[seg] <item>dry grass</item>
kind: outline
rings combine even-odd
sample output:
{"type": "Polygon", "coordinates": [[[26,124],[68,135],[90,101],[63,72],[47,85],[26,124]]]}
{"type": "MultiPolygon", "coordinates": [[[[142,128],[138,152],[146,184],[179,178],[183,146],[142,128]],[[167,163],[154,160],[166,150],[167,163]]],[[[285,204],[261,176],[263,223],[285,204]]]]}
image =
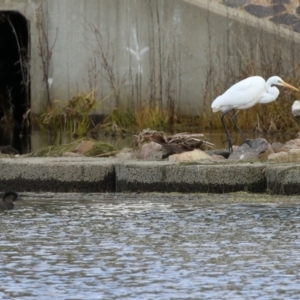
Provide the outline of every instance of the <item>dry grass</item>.
{"type": "MultiPolygon", "coordinates": [[[[237,120],[243,131],[254,131],[268,133],[273,133],[281,131],[288,132],[299,132],[299,126],[292,115],[291,111],[291,107],[294,101],[300,98],[300,92],[296,93],[284,88],[280,88],[280,95],[276,101],[268,104],[259,104],[249,109],[240,111],[237,120]]],[[[200,127],[204,129],[223,130],[220,118],[221,112],[217,113],[213,113],[209,107],[206,105],[202,112],[199,122],[200,127]]],[[[285,80],[294,86],[300,87],[300,81],[291,80],[285,80]]],[[[233,123],[227,121],[228,128],[233,129],[234,127],[233,123]]]]}
{"type": "Polygon", "coordinates": [[[140,128],[152,128],[156,129],[164,127],[168,125],[169,125],[170,117],[168,111],[164,109],[160,109],[158,105],[152,108],[148,105],[146,105],[139,108],[138,108],[135,114],[135,124],[140,128]]]}
{"type": "MultiPolygon", "coordinates": [[[[66,152],[73,152],[78,145],[83,141],[88,139],[81,139],[71,142],[73,143],[58,145],[48,146],[41,149],[35,152],[30,154],[29,156],[34,157],[56,157],[61,156],[66,152]]],[[[110,156],[114,155],[118,153],[118,149],[112,145],[111,144],[99,141],[94,141],[94,145],[92,149],[86,153],[85,152],[85,156],[95,157],[96,156],[110,156]]]]}
{"type": "MultiPolygon", "coordinates": [[[[279,76],[285,81],[296,87],[300,88],[300,66],[299,61],[293,53],[297,53],[298,45],[294,42],[292,37],[283,45],[282,37],[275,35],[268,35],[269,43],[266,43],[267,32],[266,34],[263,29],[256,29],[254,35],[250,26],[240,25],[236,25],[234,30],[227,28],[227,35],[230,36],[230,42],[217,49],[212,50],[207,54],[208,65],[206,71],[206,81],[203,92],[203,100],[204,104],[200,116],[199,124],[202,129],[217,130],[223,130],[220,118],[220,113],[213,113],[210,106],[213,100],[218,96],[224,93],[230,86],[239,81],[250,76],[259,75],[266,79],[275,75],[279,76]],[[227,52],[227,57],[222,55],[227,52]]],[[[291,107],[294,101],[300,98],[300,92],[297,93],[286,88],[279,87],[280,94],[277,100],[268,104],[257,105],[250,109],[240,111],[237,119],[240,126],[244,131],[254,131],[267,133],[284,132],[298,132],[299,128],[291,113],[291,107]]],[[[233,129],[233,125],[231,121],[227,122],[229,128],[233,129]]]]}
{"type": "Polygon", "coordinates": [[[117,126],[124,127],[138,127],[139,129],[148,128],[159,129],[170,125],[171,116],[168,110],[164,109],[160,109],[158,104],[151,108],[148,104],[144,104],[135,109],[131,109],[128,105],[121,105],[117,108],[113,109],[112,113],[106,118],[107,122],[116,124],[117,126]]]}
{"type": "MultiPolygon", "coordinates": [[[[89,63],[88,83],[91,89],[100,88],[106,85],[110,87],[110,104],[106,111],[115,107],[105,121],[121,127],[133,127],[159,129],[172,125],[188,126],[198,125],[199,130],[223,130],[219,113],[213,114],[210,107],[213,100],[237,81],[253,75],[260,75],[267,78],[273,75],[278,75],[294,86],[300,87],[300,65],[296,63],[298,53],[291,36],[290,48],[294,48],[294,56],[288,57],[292,51],[285,51],[282,44],[283,38],[273,35],[273,40],[269,44],[265,42],[266,34],[263,29],[259,30],[242,24],[239,29],[234,20],[228,20],[228,27],[224,29],[224,40],[217,42],[212,38],[212,32],[208,32],[207,51],[207,69],[201,71],[206,73],[206,82],[203,88],[202,101],[203,105],[199,113],[199,107],[195,107],[191,114],[198,114],[198,118],[181,116],[176,105],[183,102],[190,95],[182,95],[182,89],[184,74],[181,68],[182,59],[180,34],[175,30],[166,32],[163,21],[163,16],[160,12],[158,2],[152,5],[149,0],[149,12],[151,16],[149,23],[148,45],[149,57],[149,72],[141,72],[143,64],[136,65],[131,53],[128,51],[129,65],[125,72],[121,72],[116,62],[114,48],[110,40],[109,31],[106,35],[93,24],[87,21],[86,25],[91,34],[88,45],[93,54],[92,59],[89,63]],[[167,36],[170,40],[167,48],[162,47],[167,36]],[[287,62],[289,67],[284,66],[287,62]]],[[[94,91],[87,95],[80,93],[70,100],[67,106],[62,107],[60,101],[56,101],[37,121],[39,125],[54,134],[68,132],[74,136],[85,136],[90,128],[90,120],[89,116],[96,107],[94,91]]],[[[293,130],[297,127],[290,110],[292,104],[300,95],[281,88],[281,95],[274,103],[263,105],[258,105],[248,110],[239,112],[238,122],[243,131],[275,132],[293,130]]],[[[131,30],[127,37],[128,49],[135,36],[131,30]]],[[[233,128],[232,124],[228,121],[229,129],[233,128]]],[[[213,28],[214,24],[207,24],[213,28]]]]}
{"type": "Polygon", "coordinates": [[[68,103],[64,106],[61,105],[61,101],[58,100],[54,101],[54,104],[48,107],[46,112],[35,119],[35,121],[41,128],[45,129],[54,135],[61,134],[66,132],[73,136],[77,137],[81,137],[85,136],[90,128],[91,121],[90,116],[91,112],[96,108],[95,89],[93,91],[87,94],[81,93],[78,94],[68,101],[68,103]]]}

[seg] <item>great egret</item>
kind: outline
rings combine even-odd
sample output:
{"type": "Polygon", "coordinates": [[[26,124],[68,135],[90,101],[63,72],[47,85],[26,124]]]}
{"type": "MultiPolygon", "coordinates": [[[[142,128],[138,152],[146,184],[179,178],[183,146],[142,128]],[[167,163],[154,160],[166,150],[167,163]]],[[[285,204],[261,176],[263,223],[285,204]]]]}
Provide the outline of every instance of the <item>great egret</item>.
{"type": "Polygon", "coordinates": [[[272,76],[266,82],[262,77],[258,76],[253,76],[245,79],[235,84],[226,91],[221,95],[216,98],[213,102],[211,106],[213,112],[222,111],[221,120],[223,126],[225,130],[226,135],[229,146],[229,150],[232,151],[232,143],[226,126],[224,122],[224,116],[233,110],[238,110],[232,117],[232,121],[245,141],[243,142],[248,142],[236,122],[236,117],[239,111],[239,110],[246,109],[253,107],[255,104],[260,103],[266,104],[276,100],[280,92],[278,88],[271,85],[284,86],[294,90],[299,91],[298,89],[291,85],[283,81],[280,77],[276,76],[272,76]]]}
{"type": "Polygon", "coordinates": [[[300,115],[300,101],[298,100],[294,101],[294,102],[292,106],[292,113],[294,117],[299,117],[300,115]]]}

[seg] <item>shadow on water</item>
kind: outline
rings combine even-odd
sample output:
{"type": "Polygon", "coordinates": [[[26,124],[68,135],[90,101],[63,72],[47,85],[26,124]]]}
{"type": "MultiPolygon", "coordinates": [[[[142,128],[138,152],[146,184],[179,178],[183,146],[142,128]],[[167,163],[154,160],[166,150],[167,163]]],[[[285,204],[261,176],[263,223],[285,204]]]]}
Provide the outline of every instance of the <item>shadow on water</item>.
{"type": "MultiPolygon", "coordinates": [[[[20,125],[0,125],[0,146],[10,145],[16,149],[22,154],[34,152],[44,147],[57,144],[68,143],[72,141],[65,133],[64,137],[55,139],[48,133],[36,127],[30,128],[23,127],[22,129],[20,125]]],[[[186,128],[180,128],[180,130],[174,129],[168,129],[164,131],[168,133],[171,132],[175,134],[181,132],[200,133],[204,133],[205,140],[206,140],[214,144],[216,149],[226,148],[228,146],[224,143],[225,135],[223,132],[207,132],[199,131],[197,127],[188,127],[186,128]]],[[[132,130],[124,137],[101,134],[99,136],[102,141],[110,143],[120,149],[127,147],[131,147],[132,145],[133,134],[138,133],[138,130],[132,130]]],[[[263,133],[248,132],[246,135],[248,139],[263,138],[267,139],[270,143],[277,142],[284,143],[291,139],[296,138],[296,135],[282,133],[278,133],[270,135],[263,133]]],[[[231,134],[232,140],[235,145],[239,145],[243,143],[241,136],[237,134],[231,134]]]]}

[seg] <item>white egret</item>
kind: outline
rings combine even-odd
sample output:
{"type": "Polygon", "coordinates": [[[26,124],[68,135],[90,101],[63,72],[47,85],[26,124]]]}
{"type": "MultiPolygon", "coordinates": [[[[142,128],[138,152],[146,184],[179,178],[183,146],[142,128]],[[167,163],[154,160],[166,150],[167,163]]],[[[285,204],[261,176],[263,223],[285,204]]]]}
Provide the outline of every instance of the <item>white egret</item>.
{"type": "Polygon", "coordinates": [[[292,113],[294,117],[299,117],[300,115],[300,101],[298,100],[294,101],[294,102],[292,106],[292,113]]]}
{"type": "Polygon", "coordinates": [[[236,117],[239,111],[239,110],[246,109],[253,107],[255,104],[260,103],[266,104],[276,100],[280,92],[278,88],[272,85],[284,86],[294,90],[299,91],[298,89],[291,85],[283,81],[280,77],[276,76],[272,76],[266,82],[262,77],[258,76],[253,76],[245,79],[235,84],[226,91],[221,95],[216,98],[213,102],[211,106],[213,112],[222,111],[221,120],[223,126],[225,130],[226,135],[229,146],[229,150],[232,151],[232,143],[226,126],[224,122],[224,116],[233,110],[237,110],[233,116],[232,121],[245,141],[243,142],[249,142],[244,136],[241,130],[238,126],[236,122],[236,117]]]}

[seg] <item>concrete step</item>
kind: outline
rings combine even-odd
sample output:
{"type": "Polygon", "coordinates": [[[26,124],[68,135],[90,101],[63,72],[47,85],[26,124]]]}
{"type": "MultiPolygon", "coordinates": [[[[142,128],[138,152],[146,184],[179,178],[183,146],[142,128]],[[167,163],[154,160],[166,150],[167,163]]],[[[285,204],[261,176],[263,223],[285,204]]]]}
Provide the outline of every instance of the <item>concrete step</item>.
{"type": "Polygon", "coordinates": [[[246,162],[214,162],[172,163],[165,161],[129,161],[123,162],[114,158],[59,158],[0,158],[0,190],[5,191],[12,190],[20,192],[107,192],[154,192],[205,193],[224,193],[242,191],[257,193],[268,193],[292,195],[300,194],[300,162],[280,164],[276,163],[246,162]]]}

